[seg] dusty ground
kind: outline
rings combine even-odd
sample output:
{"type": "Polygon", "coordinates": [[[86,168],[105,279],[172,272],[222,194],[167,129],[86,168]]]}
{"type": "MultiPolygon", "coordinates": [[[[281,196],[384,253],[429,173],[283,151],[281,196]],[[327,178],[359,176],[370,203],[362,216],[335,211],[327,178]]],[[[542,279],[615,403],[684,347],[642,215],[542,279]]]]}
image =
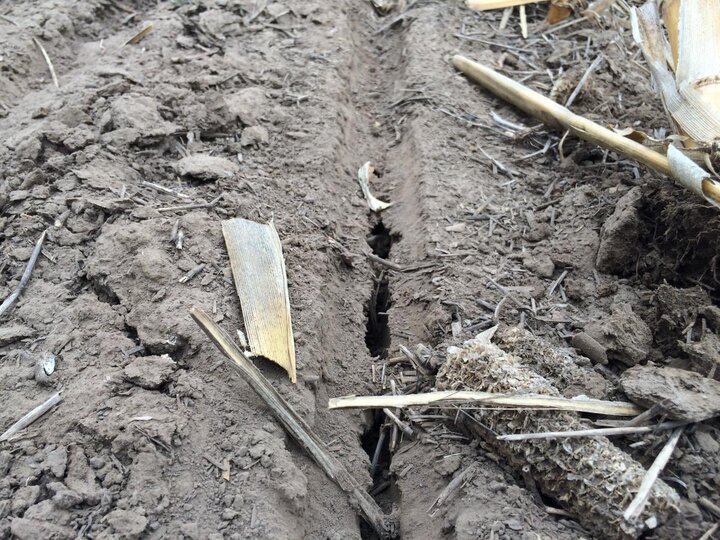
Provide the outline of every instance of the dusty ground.
{"type": "MultiPolygon", "coordinates": [[[[444,349],[491,325],[495,314],[504,325],[522,325],[573,359],[581,375],[549,374],[566,396],[622,397],[616,377],[629,365],[651,361],[709,373],[717,358],[720,215],[641,167],[568,138],[558,149],[560,134],[539,130],[522,139],[492,121],[490,111],[515,124],[535,125],[456,74],[448,59],[459,51],[549,94],[562,72],[582,71],[601,51],[606,57],[573,108],[601,122],[659,130],[668,125],[623,20],[583,23],[542,36],[543,9],[529,8],[531,39],[520,38],[516,20],[499,32],[500,13],[472,14],[457,2],[418,1],[393,25],[396,12],[382,18],[368,3],[348,0],[271,3],[259,14],[250,0],[123,2],[108,0],[35,0],[0,7],[0,299],[14,290],[37,238],[47,228],[46,246],[23,298],[0,326],[0,431],[59,389],[64,399],[58,408],[14,440],[0,445],[0,538],[372,538],[338,488],[292,443],[246,384],[232,375],[187,314],[192,305],[204,308],[228,331],[243,325],[220,229],[220,220],[235,216],[262,221],[275,219],[286,257],[298,359],[298,386],[292,386],[275,367],[259,364],[278,389],[386,509],[397,509],[404,538],[603,538],[602,531],[587,531],[536,493],[534,482],[441,418],[417,417],[421,440],[402,440],[391,457],[386,448],[373,480],[369,466],[382,420],[363,413],[327,411],[328,396],[388,392],[390,378],[406,393],[430,387],[408,364],[398,363],[400,345],[434,349],[433,363],[442,361],[444,349]],[[359,166],[370,159],[376,168],[375,194],[396,204],[379,216],[369,214],[354,177],[359,166]],[[570,349],[569,339],[582,329],[608,346],[609,366],[596,366],[570,349]],[[476,471],[450,505],[430,507],[453,476],[474,462],[476,471]],[[35,363],[44,351],[56,355],[57,368],[49,381],[35,375],[35,363]],[[412,270],[397,273],[367,261],[370,250],[412,270]],[[44,45],[54,64],[61,88],[55,89],[33,36],[44,45]],[[140,43],[124,45],[149,20],[155,27],[140,43]],[[231,460],[231,481],[219,477],[223,459],[231,460]],[[178,280],[201,263],[204,270],[184,284],[178,280]],[[185,236],[180,250],[170,236],[176,226],[185,236]],[[188,164],[189,155],[227,159],[188,164]],[[508,291],[530,310],[504,300],[508,291]]],[[[715,421],[687,429],[663,478],[684,498],[682,514],[658,536],[697,539],[720,517],[697,505],[703,497],[720,506],[720,436],[715,421]]],[[[663,435],[613,439],[616,444],[648,466],[667,437],[663,435]]]]}

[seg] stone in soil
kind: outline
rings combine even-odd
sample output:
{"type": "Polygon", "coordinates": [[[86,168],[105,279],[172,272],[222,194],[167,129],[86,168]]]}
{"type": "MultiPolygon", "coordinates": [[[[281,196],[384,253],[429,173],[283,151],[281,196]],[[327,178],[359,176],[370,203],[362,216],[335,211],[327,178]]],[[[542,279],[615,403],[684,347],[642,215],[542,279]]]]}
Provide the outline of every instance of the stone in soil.
{"type": "Polygon", "coordinates": [[[133,361],[124,368],[124,376],[127,381],[131,383],[146,389],[157,389],[168,381],[170,376],[175,370],[177,366],[175,362],[166,354],[161,356],[151,356],[141,357],[133,361]]]}
{"type": "Polygon", "coordinates": [[[13,536],[19,540],[68,540],[76,536],[71,528],[35,519],[16,518],[11,521],[10,529],[13,536]]]}
{"type": "Polygon", "coordinates": [[[128,540],[133,540],[139,538],[146,529],[148,522],[147,518],[133,511],[118,509],[111,512],[105,516],[104,521],[112,527],[119,539],[128,540]]]}
{"type": "Polygon", "coordinates": [[[546,254],[540,254],[536,255],[528,255],[523,260],[523,266],[540,277],[547,278],[551,278],[553,275],[555,270],[555,266],[551,258],[546,254]]]}
{"type": "Polygon", "coordinates": [[[232,117],[238,119],[243,125],[248,126],[256,125],[258,119],[267,107],[267,100],[264,89],[257,87],[249,87],[241,90],[226,97],[225,101],[232,117]]]}
{"type": "Polygon", "coordinates": [[[50,470],[50,471],[56,478],[60,478],[64,477],[68,460],[68,455],[66,447],[60,447],[50,452],[49,452],[43,464],[44,467],[50,470]]]}
{"type": "Polygon", "coordinates": [[[203,181],[214,181],[223,178],[231,177],[239,172],[239,166],[225,158],[200,154],[197,154],[185,157],[176,163],[175,168],[177,172],[180,176],[187,177],[203,181]]]}
{"type": "Polygon", "coordinates": [[[268,143],[269,139],[269,134],[267,129],[261,126],[251,126],[243,129],[240,142],[242,147],[251,146],[255,146],[268,143]]]}

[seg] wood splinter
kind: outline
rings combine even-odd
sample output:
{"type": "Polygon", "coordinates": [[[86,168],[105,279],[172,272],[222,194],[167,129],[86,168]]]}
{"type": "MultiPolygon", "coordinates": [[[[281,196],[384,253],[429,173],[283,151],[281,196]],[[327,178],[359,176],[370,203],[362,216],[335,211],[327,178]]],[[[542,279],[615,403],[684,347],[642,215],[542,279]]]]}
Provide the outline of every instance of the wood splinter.
{"type": "Polygon", "coordinates": [[[198,308],[193,308],[190,315],[211,340],[225,356],[226,363],[242,377],[271,410],[277,419],[294,439],[313,459],[320,468],[347,494],[352,505],[358,508],[363,517],[382,539],[396,538],[399,533],[399,524],[395,515],[385,515],[377,504],[348,471],[341,462],[330,453],[325,443],[320,440],[307,424],[285,400],[224,331],[205,312],[198,308]]]}

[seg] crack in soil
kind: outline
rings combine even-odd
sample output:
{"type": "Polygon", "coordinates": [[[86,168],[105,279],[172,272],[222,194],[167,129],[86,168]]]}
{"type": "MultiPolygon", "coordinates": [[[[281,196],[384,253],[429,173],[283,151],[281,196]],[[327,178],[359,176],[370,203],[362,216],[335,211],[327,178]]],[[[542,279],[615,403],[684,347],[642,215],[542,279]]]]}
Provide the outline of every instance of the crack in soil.
{"type": "MultiPolygon", "coordinates": [[[[386,358],[391,341],[388,311],[392,303],[389,279],[385,270],[376,270],[374,274],[374,285],[366,308],[367,320],[365,342],[372,357],[386,358]]],[[[386,228],[381,219],[371,230],[366,239],[374,254],[382,258],[388,258],[393,243],[393,239],[388,228],[386,228]]]]}

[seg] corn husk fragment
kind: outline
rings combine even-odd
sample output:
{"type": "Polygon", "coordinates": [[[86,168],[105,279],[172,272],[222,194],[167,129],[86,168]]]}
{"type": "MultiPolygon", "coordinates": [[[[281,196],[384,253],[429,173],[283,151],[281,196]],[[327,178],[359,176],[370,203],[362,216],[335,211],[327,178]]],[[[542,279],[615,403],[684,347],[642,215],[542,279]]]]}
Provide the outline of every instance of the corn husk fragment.
{"type": "Polygon", "coordinates": [[[720,191],[715,176],[720,159],[717,148],[720,137],[720,11],[716,0],[666,0],[662,9],[667,36],[664,32],[657,1],[651,0],[641,7],[633,9],[631,19],[634,39],[641,47],[664,106],[677,134],[683,135],[684,158],[679,150],[667,153],[675,179],[716,206],[720,203],[720,191]]]}
{"type": "Polygon", "coordinates": [[[264,357],[279,365],[286,370],[292,382],[296,382],[295,352],[285,265],[280,239],[273,223],[263,224],[239,218],[223,221],[222,228],[229,256],[237,293],[240,299],[245,328],[250,349],[254,355],[264,357]]]}
{"type": "Polygon", "coordinates": [[[379,212],[390,207],[393,203],[384,202],[376,198],[370,191],[369,184],[370,180],[373,176],[374,170],[370,162],[366,162],[358,171],[358,181],[369,208],[372,212],[379,212]]]}

